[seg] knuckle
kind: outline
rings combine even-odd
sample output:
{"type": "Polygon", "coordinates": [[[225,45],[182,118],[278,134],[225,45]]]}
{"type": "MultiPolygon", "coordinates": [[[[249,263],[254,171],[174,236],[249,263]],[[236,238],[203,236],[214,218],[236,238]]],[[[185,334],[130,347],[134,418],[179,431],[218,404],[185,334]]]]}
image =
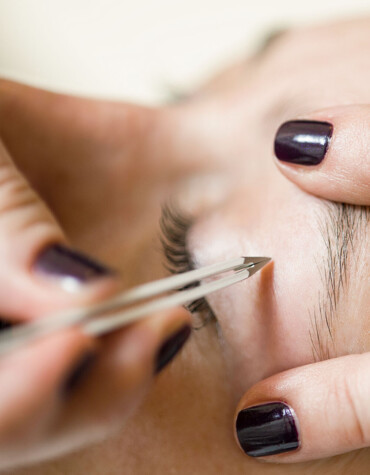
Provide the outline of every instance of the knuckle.
{"type": "Polygon", "coordinates": [[[28,183],[17,171],[13,166],[11,162],[0,163],[0,232],[1,254],[10,254],[10,250],[23,245],[26,241],[29,245],[53,238],[61,238],[61,232],[52,214],[28,183]]]}
{"type": "Polygon", "coordinates": [[[7,188],[0,193],[0,215],[3,216],[8,215],[19,209],[31,207],[38,203],[37,196],[24,183],[20,182],[16,182],[12,183],[8,183],[5,187],[7,188]]]}
{"type": "Polygon", "coordinates": [[[32,216],[35,216],[40,210],[40,201],[38,197],[28,184],[17,172],[10,164],[3,164],[0,168],[0,221],[7,226],[9,225],[17,227],[31,218],[33,220],[32,216]]]}
{"type": "Polygon", "coordinates": [[[34,190],[29,185],[26,179],[20,174],[6,154],[2,157],[0,141],[0,259],[3,264],[3,270],[5,265],[9,267],[29,266],[35,255],[45,243],[63,238],[61,230],[50,211],[34,190]]]}

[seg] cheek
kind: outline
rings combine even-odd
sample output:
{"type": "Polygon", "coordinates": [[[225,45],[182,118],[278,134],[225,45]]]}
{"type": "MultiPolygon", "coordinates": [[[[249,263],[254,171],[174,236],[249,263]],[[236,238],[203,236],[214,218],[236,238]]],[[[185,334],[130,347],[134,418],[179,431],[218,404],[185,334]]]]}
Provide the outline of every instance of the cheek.
{"type": "Polygon", "coordinates": [[[322,285],[318,268],[324,252],[322,237],[316,223],[320,202],[295,189],[279,198],[279,205],[272,203],[265,207],[263,216],[253,211],[253,220],[249,218],[248,210],[235,212],[235,206],[230,205],[196,229],[191,238],[191,246],[200,265],[239,255],[273,257],[273,263],[244,282],[210,295],[208,299],[219,321],[224,352],[236,393],[242,392],[252,384],[274,373],[313,361],[313,356],[310,336],[311,326],[310,317],[322,285]]]}

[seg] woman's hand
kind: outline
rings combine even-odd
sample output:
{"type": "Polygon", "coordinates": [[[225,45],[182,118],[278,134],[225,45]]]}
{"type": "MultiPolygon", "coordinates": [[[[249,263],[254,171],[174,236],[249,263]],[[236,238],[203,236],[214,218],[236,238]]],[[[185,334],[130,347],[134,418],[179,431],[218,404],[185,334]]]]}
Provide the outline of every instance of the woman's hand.
{"type": "MultiPolygon", "coordinates": [[[[328,457],[370,446],[370,378],[369,374],[370,353],[361,353],[319,362],[277,374],[253,386],[240,401],[236,415],[236,433],[239,444],[246,453],[273,462],[298,462],[328,457]]],[[[275,140],[276,164],[283,174],[302,189],[325,199],[363,206],[363,213],[369,213],[370,195],[370,105],[355,105],[330,108],[312,114],[302,119],[286,122],[279,128],[275,140]]],[[[368,317],[370,317],[370,272],[367,268],[366,277],[362,284],[368,297],[368,317]]]]}
{"type": "MultiPolygon", "coordinates": [[[[50,457],[98,439],[120,427],[140,402],[154,374],[165,365],[185,341],[189,333],[189,316],[183,309],[176,309],[155,316],[98,340],[91,339],[77,329],[67,330],[36,342],[0,359],[0,470],[50,457]]],[[[29,321],[62,309],[92,303],[115,293],[122,285],[117,273],[83,254],[70,249],[65,235],[52,213],[15,164],[4,144],[0,141],[0,300],[0,316],[10,323],[29,321]]],[[[1,109],[1,128],[9,144],[25,149],[17,157],[17,164],[27,163],[30,179],[35,183],[45,167],[53,177],[52,148],[46,165],[35,151],[37,143],[42,150],[48,143],[44,140],[40,142],[40,134],[47,133],[39,123],[39,134],[22,134],[22,120],[15,120],[17,108],[13,98],[13,107],[1,109]],[[4,114],[4,109],[13,113],[4,114]]],[[[67,144],[66,130],[49,128],[67,144]]],[[[62,210],[63,197],[50,194],[46,197],[59,203],[58,211],[62,210]]],[[[53,188],[53,182],[40,183],[40,189],[53,188]]],[[[20,116],[24,122],[31,109],[26,107],[20,116]]],[[[28,119],[36,129],[37,116],[28,119]]],[[[7,103],[7,97],[0,95],[0,105],[7,103]]],[[[63,189],[68,193],[68,179],[63,189]]]]}

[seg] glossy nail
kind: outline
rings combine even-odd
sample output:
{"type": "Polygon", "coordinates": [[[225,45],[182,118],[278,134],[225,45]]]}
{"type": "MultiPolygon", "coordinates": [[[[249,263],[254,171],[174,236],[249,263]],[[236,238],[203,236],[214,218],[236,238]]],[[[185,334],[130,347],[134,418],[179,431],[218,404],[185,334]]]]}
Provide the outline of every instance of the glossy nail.
{"type": "Polygon", "coordinates": [[[62,386],[61,392],[63,396],[67,396],[75,390],[87,376],[87,375],[91,370],[96,360],[96,353],[91,351],[83,355],[69,374],[65,380],[62,386]]]}
{"type": "Polygon", "coordinates": [[[326,122],[301,120],[286,122],[279,128],[275,138],[275,143],[274,148],[276,156],[279,160],[295,164],[310,166],[319,164],[324,158],[329,145],[333,130],[332,124],[326,122]]]}
{"type": "Polygon", "coordinates": [[[247,455],[254,457],[268,456],[294,450],[299,447],[299,438],[293,411],[289,406],[284,403],[278,402],[272,402],[247,408],[239,412],[236,422],[236,432],[241,447],[247,455]]]}
{"type": "Polygon", "coordinates": [[[155,369],[155,373],[159,373],[174,357],[182,348],[189,337],[191,333],[191,327],[188,325],[184,325],[180,330],[166,340],[161,347],[157,353],[155,369]]]}
{"type": "Polygon", "coordinates": [[[86,283],[95,279],[115,274],[114,272],[102,264],[94,260],[80,252],[71,249],[61,244],[56,244],[47,248],[39,255],[34,267],[36,271],[61,279],[62,285],[68,290],[73,290],[77,285],[86,283]]]}

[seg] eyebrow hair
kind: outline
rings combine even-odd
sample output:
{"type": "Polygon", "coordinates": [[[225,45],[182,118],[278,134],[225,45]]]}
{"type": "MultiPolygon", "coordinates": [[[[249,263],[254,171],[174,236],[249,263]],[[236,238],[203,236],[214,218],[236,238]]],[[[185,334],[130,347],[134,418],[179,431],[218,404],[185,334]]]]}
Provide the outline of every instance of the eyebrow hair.
{"type": "MultiPolygon", "coordinates": [[[[324,201],[325,208],[317,216],[318,228],[324,243],[326,251],[324,259],[320,258],[316,263],[319,273],[323,290],[319,293],[317,302],[313,309],[308,311],[311,326],[309,332],[313,357],[316,362],[336,356],[336,317],[343,291],[348,288],[349,280],[349,263],[359,259],[362,247],[361,243],[365,242],[367,237],[367,226],[370,221],[370,207],[344,204],[324,201]]],[[[187,234],[194,221],[194,217],[185,214],[183,210],[171,203],[167,203],[162,209],[161,227],[162,231],[162,246],[167,264],[167,270],[173,273],[183,272],[195,268],[190,251],[187,246],[187,234]]],[[[206,300],[202,298],[202,302],[193,302],[188,310],[195,312],[205,312],[206,317],[197,329],[201,328],[210,321],[217,321],[206,300]]]]}
{"type": "Polygon", "coordinates": [[[336,356],[336,316],[344,289],[348,289],[349,281],[349,263],[360,258],[361,243],[367,239],[367,226],[370,221],[370,207],[328,202],[325,213],[318,218],[319,228],[326,250],[326,256],[323,264],[317,264],[323,289],[319,294],[318,302],[312,311],[308,311],[311,323],[310,337],[314,359],[320,361],[336,356]]]}

